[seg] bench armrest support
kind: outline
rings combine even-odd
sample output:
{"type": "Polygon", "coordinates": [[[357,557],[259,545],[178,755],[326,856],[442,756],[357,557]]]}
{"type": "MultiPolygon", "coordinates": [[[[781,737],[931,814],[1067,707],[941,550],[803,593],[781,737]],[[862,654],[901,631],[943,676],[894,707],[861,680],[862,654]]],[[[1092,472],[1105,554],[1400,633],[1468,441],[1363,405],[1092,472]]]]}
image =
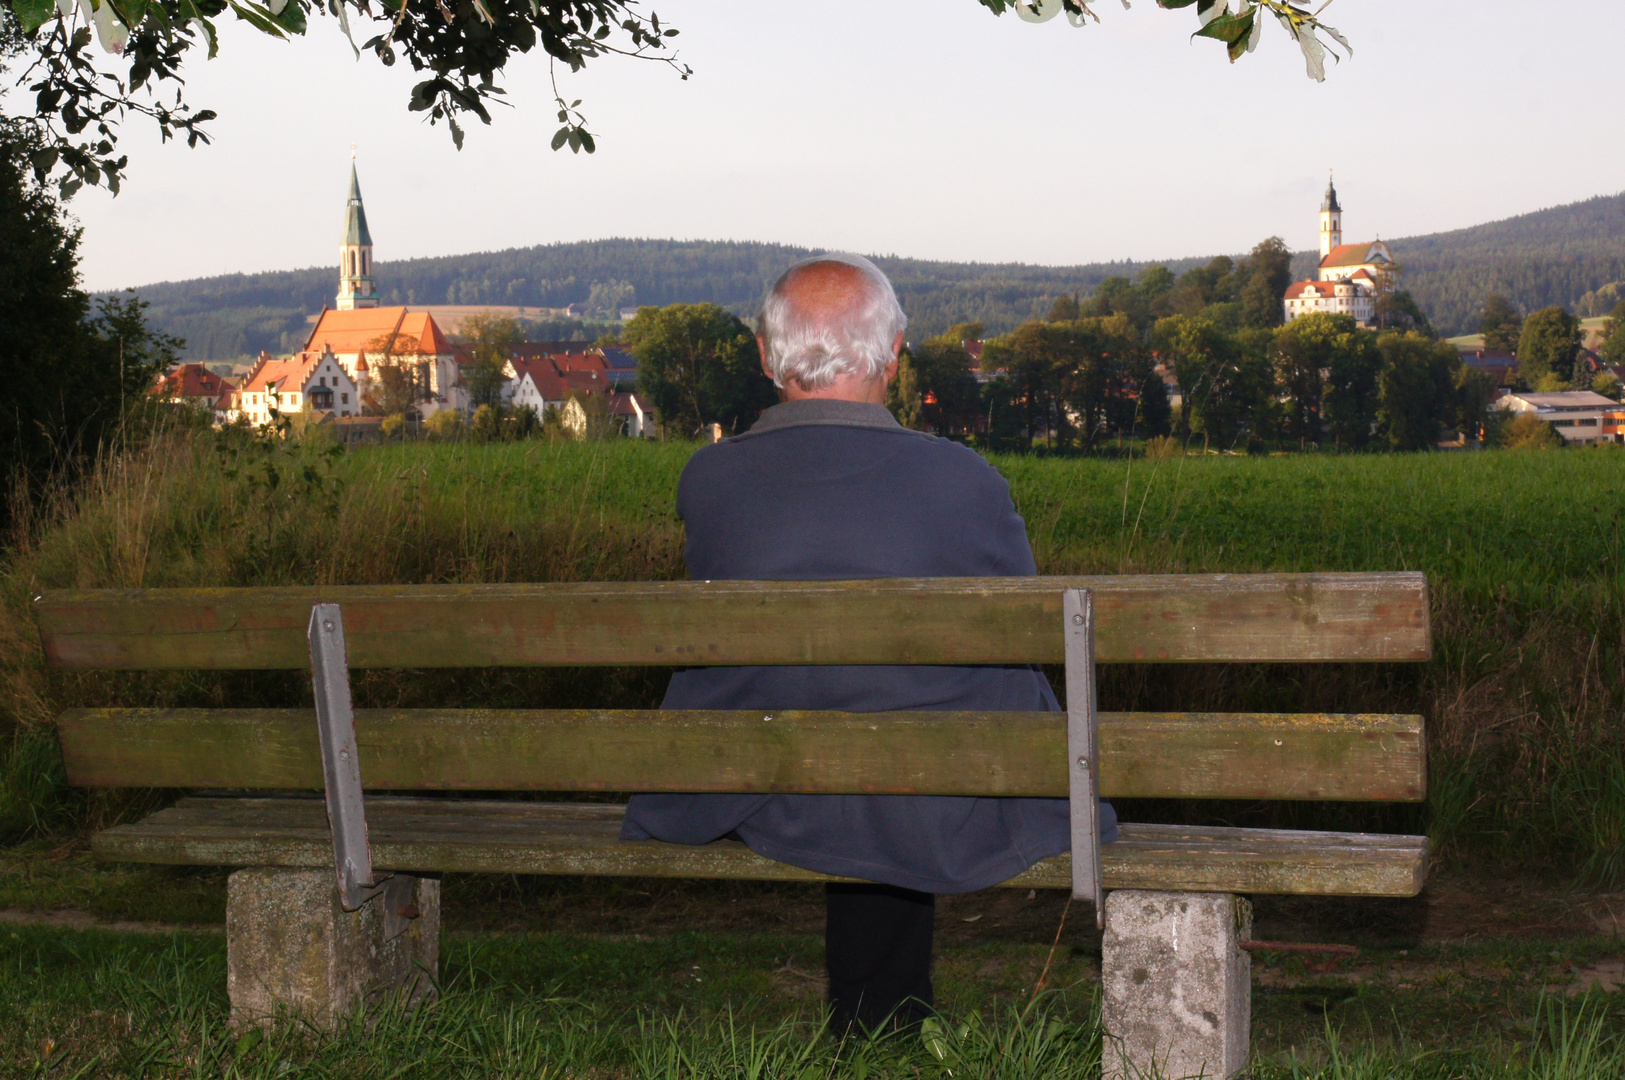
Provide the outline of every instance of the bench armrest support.
{"type": "Polygon", "coordinates": [[[1098,929],[1102,926],[1104,913],[1100,853],[1097,708],[1093,595],[1089,589],[1067,589],[1063,595],[1067,708],[1067,732],[1073,898],[1090,900],[1094,905],[1098,929]]]}
{"type": "Polygon", "coordinates": [[[336,877],[342,905],[346,911],[357,911],[379,884],[372,871],[349,679],[341,606],[323,603],[312,607],[308,631],[313,685],[322,758],[326,804],[332,836],[336,877]]]}

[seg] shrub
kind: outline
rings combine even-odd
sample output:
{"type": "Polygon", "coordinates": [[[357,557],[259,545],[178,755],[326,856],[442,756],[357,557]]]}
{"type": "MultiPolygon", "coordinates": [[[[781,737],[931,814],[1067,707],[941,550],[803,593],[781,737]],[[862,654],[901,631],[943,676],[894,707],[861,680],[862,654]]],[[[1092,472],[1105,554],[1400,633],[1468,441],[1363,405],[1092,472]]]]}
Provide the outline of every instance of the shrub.
{"type": "Polygon", "coordinates": [[[1509,449],[1546,449],[1561,446],[1563,441],[1550,424],[1534,413],[1523,412],[1514,416],[1501,427],[1499,434],[1502,445],[1509,449]]]}
{"type": "Polygon", "coordinates": [[[444,441],[458,438],[462,434],[463,426],[461,415],[455,410],[443,407],[432,414],[424,424],[424,428],[431,438],[444,441]]]}

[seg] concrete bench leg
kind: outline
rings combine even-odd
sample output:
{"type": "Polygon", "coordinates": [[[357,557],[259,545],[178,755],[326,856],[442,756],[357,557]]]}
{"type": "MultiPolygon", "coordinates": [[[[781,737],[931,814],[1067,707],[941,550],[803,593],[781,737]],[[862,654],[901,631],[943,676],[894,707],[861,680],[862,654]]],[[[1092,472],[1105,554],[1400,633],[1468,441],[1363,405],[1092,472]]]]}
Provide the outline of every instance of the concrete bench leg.
{"type": "Polygon", "coordinates": [[[227,914],[228,956],[227,984],[232,1024],[268,1024],[282,1013],[297,1014],[321,1030],[331,1031],[356,1009],[392,999],[414,1005],[433,996],[439,944],[440,894],[438,880],[396,873],[378,894],[353,913],[342,910],[332,869],[260,868],[240,869],[229,877],[227,914]]]}
{"type": "Polygon", "coordinates": [[[1104,1045],[1103,1080],[1138,1080],[1142,1077],[1175,1080],[1193,1076],[1222,1080],[1247,1066],[1250,1030],[1250,957],[1239,945],[1251,935],[1251,908],[1247,900],[1226,894],[1122,890],[1107,895],[1102,964],[1104,1045]]]}

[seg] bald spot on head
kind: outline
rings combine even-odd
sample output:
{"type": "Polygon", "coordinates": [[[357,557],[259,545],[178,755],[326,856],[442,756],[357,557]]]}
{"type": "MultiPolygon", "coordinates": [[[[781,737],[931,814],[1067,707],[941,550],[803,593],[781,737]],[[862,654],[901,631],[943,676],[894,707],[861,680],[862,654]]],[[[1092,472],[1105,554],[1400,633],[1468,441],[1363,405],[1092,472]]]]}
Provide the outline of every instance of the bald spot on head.
{"type": "Polygon", "coordinates": [[[814,263],[796,270],[781,284],[780,293],[801,316],[826,326],[839,325],[862,304],[869,283],[864,273],[858,268],[843,262],[830,261],[814,263]]]}

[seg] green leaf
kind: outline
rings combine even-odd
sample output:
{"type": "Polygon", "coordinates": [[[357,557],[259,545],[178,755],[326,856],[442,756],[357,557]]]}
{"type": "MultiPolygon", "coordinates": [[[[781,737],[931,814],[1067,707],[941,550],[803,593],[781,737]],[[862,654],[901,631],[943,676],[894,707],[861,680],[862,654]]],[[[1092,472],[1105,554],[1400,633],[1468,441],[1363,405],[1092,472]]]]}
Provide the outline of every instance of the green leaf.
{"type": "Polygon", "coordinates": [[[254,3],[241,3],[236,0],[229,0],[230,7],[239,18],[264,33],[281,38],[285,36],[280,27],[274,21],[269,11],[254,3]]]}
{"type": "Polygon", "coordinates": [[[1177,9],[1186,7],[1196,2],[1196,0],[1157,0],[1158,5],[1165,9],[1177,9]]]}
{"type": "Polygon", "coordinates": [[[117,0],[116,8],[123,17],[128,26],[133,30],[138,29],[145,18],[150,6],[150,0],[117,0]]]}
{"type": "Polygon", "coordinates": [[[1245,49],[1247,38],[1253,29],[1254,13],[1250,11],[1242,16],[1228,14],[1218,17],[1192,35],[1212,38],[1226,42],[1232,63],[1245,49]]]}
{"type": "MultiPolygon", "coordinates": [[[[290,33],[298,35],[305,34],[307,27],[306,12],[298,0],[286,0],[285,5],[274,17],[277,24],[290,33]]],[[[391,61],[386,60],[386,65],[391,61]]]]}
{"type": "Polygon", "coordinates": [[[54,0],[11,0],[11,6],[25,34],[32,32],[56,15],[54,0]]]}
{"type": "Polygon", "coordinates": [[[556,132],[551,141],[551,149],[556,152],[564,145],[569,135],[569,127],[562,127],[556,132]]]}

